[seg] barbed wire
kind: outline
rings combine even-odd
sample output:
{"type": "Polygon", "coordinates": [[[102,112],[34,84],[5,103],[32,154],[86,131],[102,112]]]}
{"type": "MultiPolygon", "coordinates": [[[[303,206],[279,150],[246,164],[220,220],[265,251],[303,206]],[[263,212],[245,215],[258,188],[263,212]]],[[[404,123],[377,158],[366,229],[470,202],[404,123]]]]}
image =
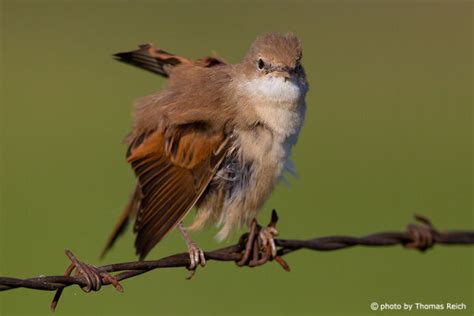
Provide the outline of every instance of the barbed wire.
{"type": "MultiPolygon", "coordinates": [[[[419,223],[415,224],[409,224],[405,232],[382,232],[360,237],[343,236],[338,235],[304,240],[274,239],[276,254],[272,254],[271,247],[263,244],[258,237],[262,229],[255,221],[251,224],[250,232],[243,235],[237,244],[204,253],[205,259],[209,261],[234,261],[239,266],[246,266],[253,267],[262,265],[269,261],[277,261],[285,270],[290,271],[289,266],[282,257],[294,251],[304,249],[320,251],[332,251],[357,246],[384,246],[401,245],[407,248],[425,251],[436,244],[453,245],[474,245],[474,231],[438,231],[427,218],[420,215],[414,215],[419,223]]],[[[50,308],[55,309],[63,289],[72,285],[79,285],[84,292],[99,291],[101,286],[112,285],[120,292],[124,290],[119,282],[159,268],[189,267],[190,263],[189,253],[180,253],[156,260],[139,261],[110,264],[97,267],[85,263],[78,260],[71,251],[66,250],[66,254],[72,262],[63,276],[42,276],[24,279],[11,277],[0,277],[0,291],[4,291],[19,288],[26,288],[38,290],[57,291],[50,308]],[[75,268],[75,275],[70,276],[75,268]]],[[[274,210],[268,227],[275,229],[278,217],[274,210]]],[[[194,274],[196,269],[192,269],[189,278],[194,274]]]]}

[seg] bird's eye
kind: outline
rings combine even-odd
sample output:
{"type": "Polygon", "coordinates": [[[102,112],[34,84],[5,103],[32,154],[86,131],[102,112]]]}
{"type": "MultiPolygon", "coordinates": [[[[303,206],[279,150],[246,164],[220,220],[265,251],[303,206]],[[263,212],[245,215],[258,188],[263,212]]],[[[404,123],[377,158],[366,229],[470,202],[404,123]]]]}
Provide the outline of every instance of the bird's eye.
{"type": "Polygon", "coordinates": [[[264,62],[260,57],[257,62],[257,65],[258,69],[262,70],[265,66],[265,63],[264,62]]]}

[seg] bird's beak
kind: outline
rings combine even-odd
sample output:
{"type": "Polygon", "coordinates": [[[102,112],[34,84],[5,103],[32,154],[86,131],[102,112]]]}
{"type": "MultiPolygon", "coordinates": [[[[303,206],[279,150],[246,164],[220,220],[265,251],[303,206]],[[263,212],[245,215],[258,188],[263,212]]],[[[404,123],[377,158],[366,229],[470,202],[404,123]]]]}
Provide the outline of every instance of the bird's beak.
{"type": "Polygon", "coordinates": [[[286,81],[290,80],[292,77],[290,73],[288,71],[284,70],[278,70],[273,72],[275,77],[283,78],[286,81]]]}

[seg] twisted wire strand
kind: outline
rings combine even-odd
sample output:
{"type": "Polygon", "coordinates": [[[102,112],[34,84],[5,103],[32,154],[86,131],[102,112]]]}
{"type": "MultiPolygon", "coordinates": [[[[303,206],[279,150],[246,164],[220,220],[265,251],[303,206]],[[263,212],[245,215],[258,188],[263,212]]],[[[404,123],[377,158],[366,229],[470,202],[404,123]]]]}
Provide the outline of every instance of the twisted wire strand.
{"type": "MultiPolygon", "coordinates": [[[[251,233],[244,234],[237,244],[204,253],[206,261],[233,261],[239,266],[257,266],[273,260],[280,264],[285,270],[289,271],[289,266],[281,257],[294,251],[305,249],[317,251],[330,251],[348,248],[356,246],[367,246],[376,247],[401,245],[409,249],[416,249],[423,252],[431,248],[436,244],[449,245],[474,245],[474,230],[439,232],[426,217],[415,215],[419,223],[408,225],[406,232],[382,232],[360,237],[344,236],[340,235],[321,237],[305,240],[273,239],[277,248],[277,257],[271,258],[261,251],[253,249],[252,243],[259,228],[251,228],[251,233]],[[253,257],[248,253],[253,252],[253,257]]],[[[0,292],[20,288],[50,291],[57,291],[51,306],[54,310],[63,289],[72,285],[78,285],[84,292],[97,291],[103,286],[112,284],[121,293],[123,289],[119,282],[159,268],[189,267],[190,261],[188,253],[180,253],[156,260],[140,261],[110,264],[97,267],[79,261],[70,251],[66,249],[66,254],[71,261],[64,276],[43,276],[23,279],[11,277],[0,277],[0,292]],[[76,269],[75,275],[70,274],[76,269]]],[[[278,218],[274,211],[269,226],[275,227],[278,218]]]]}

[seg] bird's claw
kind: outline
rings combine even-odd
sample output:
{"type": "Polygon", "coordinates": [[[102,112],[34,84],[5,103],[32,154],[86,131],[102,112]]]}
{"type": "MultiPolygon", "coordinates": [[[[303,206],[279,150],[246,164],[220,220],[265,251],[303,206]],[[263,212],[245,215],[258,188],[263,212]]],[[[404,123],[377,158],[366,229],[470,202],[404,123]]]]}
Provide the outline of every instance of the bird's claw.
{"type": "Polygon", "coordinates": [[[278,235],[278,232],[276,228],[276,224],[278,220],[278,217],[275,210],[273,210],[271,220],[267,226],[263,228],[257,224],[256,220],[254,219],[251,224],[249,233],[245,234],[241,237],[241,243],[243,248],[242,257],[235,263],[239,266],[243,266],[246,265],[250,267],[254,267],[262,265],[268,261],[274,260],[282,266],[287,272],[291,269],[282,257],[278,255],[276,244],[274,237],[278,235]]]}
{"type": "Polygon", "coordinates": [[[258,237],[258,241],[260,246],[260,250],[267,252],[269,251],[272,259],[276,257],[277,255],[277,249],[275,244],[274,237],[278,235],[278,232],[276,228],[272,226],[267,226],[269,227],[262,228],[259,233],[258,237]]]}
{"type": "Polygon", "coordinates": [[[204,251],[197,246],[196,244],[192,243],[188,248],[189,255],[190,259],[190,265],[188,268],[191,270],[195,270],[197,267],[199,265],[203,267],[205,266],[206,262],[204,251]]]}
{"type": "Polygon", "coordinates": [[[198,266],[204,267],[206,265],[206,261],[204,251],[197,246],[196,244],[192,243],[188,246],[189,260],[190,258],[190,264],[188,267],[188,271],[189,269],[190,273],[187,278],[188,280],[192,278],[194,275],[198,266]]]}

